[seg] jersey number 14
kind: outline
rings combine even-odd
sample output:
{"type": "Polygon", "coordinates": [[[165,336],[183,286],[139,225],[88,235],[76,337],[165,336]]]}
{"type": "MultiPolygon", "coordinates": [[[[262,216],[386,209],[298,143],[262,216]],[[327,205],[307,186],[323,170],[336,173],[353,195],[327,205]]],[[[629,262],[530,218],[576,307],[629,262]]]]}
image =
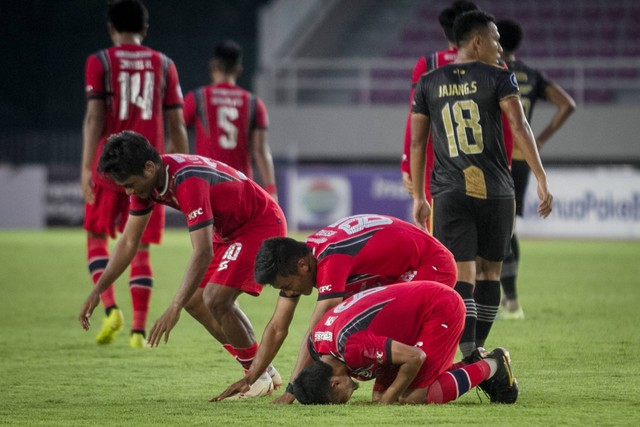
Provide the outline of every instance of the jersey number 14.
{"type": "Polygon", "coordinates": [[[141,109],[141,120],[151,120],[153,112],[152,108],[154,89],[154,73],[150,71],[142,73],[137,72],[133,73],[123,71],[118,74],[118,80],[120,88],[119,120],[125,120],[129,118],[131,105],[141,109]]]}

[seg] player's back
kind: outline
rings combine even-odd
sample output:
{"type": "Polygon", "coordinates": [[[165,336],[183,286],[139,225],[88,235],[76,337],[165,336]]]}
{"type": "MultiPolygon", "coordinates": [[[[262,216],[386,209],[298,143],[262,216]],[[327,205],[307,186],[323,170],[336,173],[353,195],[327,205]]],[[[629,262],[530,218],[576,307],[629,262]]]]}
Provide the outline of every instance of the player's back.
{"type": "Polygon", "coordinates": [[[164,130],[163,107],[182,104],[182,97],[174,65],[168,57],[145,46],[132,44],[125,44],[102,50],[90,56],[87,62],[87,84],[98,87],[87,87],[88,96],[103,97],[107,109],[104,137],[125,130],[131,130],[144,135],[161,154],[164,150],[164,130]]]}
{"type": "Polygon", "coordinates": [[[251,158],[250,154],[251,146],[251,134],[254,129],[267,127],[266,109],[260,100],[251,93],[236,85],[225,83],[218,83],[213,85],[203,86],[193,92],[194,100],[188,100],[189,103],[194,102],[194,117],[198,120],[191,120],[188,106],[185,110],[185,116],[188,126],[196,122],[196,141],[195,150],[197,154],[221,161],[252,177],[251,158]]]}
{"type": "Polygon", "coordinates": [[[239,171],[223,163],[201,156],[181,154],[162,155],[163,162],[168,172],[167,191],[154,194],[154,200],[182,211],[186,215],[189,228],[203,220],[210,220],[214,227],[216,238],[227,239],[233,237],[236,230],[249,227],[253,224],[257,226],[271,219],[277,221],[281,214],[277,203],[259,186],[239,171]]]}
{"type": "Polygon", "coordinates": [[[418,89],[414,111],[427,112],[431,119],[435,158],[435,170],[432,181],[432,191],[434,195],[449,191],[458,191],[473,197],[484,198],[506,198],[513,197],[513,183],[509,172],[507,156],[503,141],[502,114],[499,103],[504,98],[517,95],[517,84],[509,71],[482,62],[470,62],[458,64],[451,64],[433,71],[422,77],[418,89]]]}

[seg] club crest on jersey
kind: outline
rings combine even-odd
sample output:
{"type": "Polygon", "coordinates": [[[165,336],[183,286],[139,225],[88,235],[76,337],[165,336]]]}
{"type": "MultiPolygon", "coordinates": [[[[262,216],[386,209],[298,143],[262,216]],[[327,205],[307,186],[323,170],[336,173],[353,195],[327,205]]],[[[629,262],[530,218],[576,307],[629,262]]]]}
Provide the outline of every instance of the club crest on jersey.
{"type": "Polygon", "coordinates": [[[399,278],[401,281],[408,282],[412,281],[417,274],[417,271],[413,270],[415,271],[408,271],[402,274],[399,278]]]}
{"type": "Polygon", "coordinates": [[[188,220],[191,221],[197,218],[198,216],[203,214],[203,209],[201,208],[199,208],[192,211],[188,214],[188,220]]]}
{"type": "Polygon", "coordinates": [[[510,81],[513,86],[517,88],[519,88],[518,83],[516,77],[514,73],[512,73],[510,77],[510,81]]]}

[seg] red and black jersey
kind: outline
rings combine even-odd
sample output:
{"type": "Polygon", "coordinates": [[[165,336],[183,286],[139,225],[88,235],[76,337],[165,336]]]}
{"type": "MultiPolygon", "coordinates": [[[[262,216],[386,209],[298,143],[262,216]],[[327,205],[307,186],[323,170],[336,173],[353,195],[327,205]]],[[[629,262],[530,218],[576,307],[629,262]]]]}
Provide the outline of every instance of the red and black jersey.
{"type": "MultiPolygon", "coordinates": [[[[100,99],[105,102],[106,114],[104,128],[94,160],[94,171],[108,135],[126,130],[134,131],[144,136],[159,153],[164,153],[164,128],[163,109],[182,107],[183,99],[176,68],[172,60],[163,54],[144,46],[132,44],[125,44],[98,51],[86,59],[85,73],[85,91],[87,99],[100,99]]],[[[98,174],[94,174],[96,181],[103,184],[107,181],[98,174]]]]}
{"type": "Polygon", "coordinates": [[[193,231],[212,224],[214,228],[214,238],[223,240],[233,239],[236,231],[255,222],[261,223],[270,218],[277,222],[281,212],[276,202],[259,186],[240,172],[223,163],[201,156],[180,154],[162,155],[163,168],[166,172],[166,180],[161,191],[154,190],[149,199],[142,199],[136,196],[131,196],[130,215],[142,215],[150,212],[155,202],[161,203],[182,211],[186,218],[189,230],[193,231]]]}
{"type": "Polygon", "coordinates": [[[253,175],[251,164],[251,135],[255,129],[268,129],[268,117],[266,108],[263,102],[253,94],[236,85],[225,83],[220,83],[201,87],[187,94],[183,112],[186,124],[190,127],[195,126],[196,132],[195,153],[223,162],[246,174],[251,179],[253,175]]]}
{"type": "Polygon", "coordinates": [[[373,214],[362,214],[348,217],[328,226],[309,236],[305,241],[317,260],[316,283],[318,291],[318,300],[334,298],[344,298],[366,289],[392,283],[410,281],[421,267],[428,265],[435,259],[441,259],[449,254],[448,250],[434,237],[409,223],[393,217],[373,214]]]}
{"type": "Polygon", "coordinates": [[[397,286],[385,286],[366,290],[347,299],[326,313],[313,328],[308,338],[308,346],[311,356],[317,361],[321,355],[331,355],[346,364],[352,376],[362,380],[374,379],[377,374],[393,363],[391,352],[391,342],[395,341],[412,346],[416,345],[425,323],[436,311],[441,309],[441,304],[448,304],[451,299],[460,299],[455,290],[439,283],[426,281],[416,281],[397,286]]]}

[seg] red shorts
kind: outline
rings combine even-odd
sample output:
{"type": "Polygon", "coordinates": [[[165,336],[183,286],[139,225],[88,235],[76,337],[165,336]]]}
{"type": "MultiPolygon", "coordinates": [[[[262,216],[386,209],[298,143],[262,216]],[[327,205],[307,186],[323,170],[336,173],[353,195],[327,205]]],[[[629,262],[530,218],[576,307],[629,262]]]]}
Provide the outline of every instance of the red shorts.
{"type": "MultiPolygon", "coordinates": [[[[414,389],[427,388],[443,373],[453,364],[459,341],[463,331],[466,312],[463,300],[457,293],[443,294],[435,304],[438,308],[427,318],[423,324],[415,346],[420,348],[426,353],[426,359],[418,373],[407,389],[414,389]]],[[[397,366],[393,366],[377,375],[373,390],[381,392],[387,389],[395,379],[398,371],[397,366]]]]}
{"type": "Polygon", "coordinates": [[[453,288],[457,281],[457,268],[455,260],[451,252],[447,251],[439,251],[427,257],[423,264],[417,269],[417,273],[411,281],[426,280],[438,282],[453,288]]]}
{"type": "Polygon", "coordinates": [[[254,276],[255,259],[258,251],[264,240],[273,237],[287,237],[287,227],[284,215],[280,212],[280,216],[274,220],[266,221],[259,224],[254,223],[237,233],[229,241],[221,242],[214,237],[213,247],[214,253],[214,258],[209,266],[204,278],[199,287],[204,288],[209,282],[238,289],[253,296],[259,296],[263,286],[256,282],[254,276]]]}
{"type": "MultiPolygon", "coordinates": [[[[85,204],[84,229],[92,233],[109,235],[112,238],[116,238],[116,232],[122,233],[129,213],[129,197],[122,191],[118,191],[97,184],[94,188],[94,194],[95,200],[93,204],[85,204]]],[[[142,242],[148,244],[160,244],[165,222],[165,218],[164,205],[156,203],[147,226],[142,237],[142,242]]]]}

